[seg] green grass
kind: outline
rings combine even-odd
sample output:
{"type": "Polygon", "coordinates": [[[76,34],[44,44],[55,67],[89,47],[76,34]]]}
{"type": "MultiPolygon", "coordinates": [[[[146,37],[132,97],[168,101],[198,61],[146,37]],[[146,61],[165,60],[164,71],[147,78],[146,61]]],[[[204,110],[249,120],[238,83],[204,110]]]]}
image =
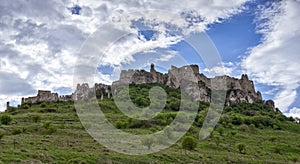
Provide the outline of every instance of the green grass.
{"type": "MultiPolygon", "coordinates": [[[[300,125],[292,122],[287,118],[271,110],[266,106],[260,103],[249,104],[245,103],[239,104],[226,108],[218,124],[218,126],[209,137],[202,141],[198,141],[197,147],[193,150],[187,151],[181,147],[182,139],[171,147],[163,151],[149,155],[135,156],[125,155],[111,151],[98,143],[85,131],[78,118],[74,108],[74,104],[70,102],[57,102],[59,103],[29,104],[29,109],[18,109],[12,108],[4,114],[11,114],[12,121],[8,125],[0,124],[0,131],[4,131],[5,135],[0,140],[0,163],[108,163],[295,163],[300,161],[300,144],[299,140],[300,136],[300,125]],[[245,144],[245,150],[241,154],[238,148],[237,144],[245,144]],[[51,131],[51,127],[56,130],[51,131]],[[257,118],[253,119],[255,115],[257,118]]],[[[148,134],[160,130],[172,121],[172,118],[176,116],[176,110],[169,106],[153,119],[142,123],[123,115],[116,107],[112,100],[105,100],[98,102],[107,117],[115,126],[118,122],[125,122],[125,124],[121,129],[127,132],[137,134],[148,134]]],[[[200,103],[199,112],[194,124],[186,135],[197,138],[205,115],[208,109],[208,103],[200,103]]],[[[174,97],[178,92],[168,88],[174,97]]],[[[139,88],[135,86],[132,90],[139,88]]],[[[168,98],[172,99],[172,95],[168,98]]]]}

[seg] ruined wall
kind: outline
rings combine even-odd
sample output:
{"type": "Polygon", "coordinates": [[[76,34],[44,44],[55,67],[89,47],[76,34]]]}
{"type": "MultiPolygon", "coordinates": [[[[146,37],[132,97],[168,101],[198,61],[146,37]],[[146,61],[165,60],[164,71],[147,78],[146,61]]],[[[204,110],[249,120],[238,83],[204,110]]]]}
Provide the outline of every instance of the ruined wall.
{"type": "MultiPolygon", "coordinates": [[[[254,86],[253,81],[249,80],[247,75],[243,74],[240,79],[227,76],[218,76],[213,78],[209,78],[199,72],[199,67],[195,65],[184,66],[179,68],[172,66],[170,70],[165,74],[156,71],[153,63],[150,68],[150,72],[143,70],[135,70],[131,69],[127,70],[122,70],[120,76],[119,80],[114,82],[114,84],[125,84],[133,83],[137,84],[150,83],[160,83],[175,88],[184,88],[186,93],[192,96],[196,100],[211,102],[211,90],[224,90],[227,92],[225,104],[230,105],[237,103],[244,102],[252,103],[263,99],[260,92],[256,92],[254,86]],[[185,83],[184,80],[188,80],[192,83],[185,83]]],[[[112,94],[111,86],[103,84],[96,84],[92,87],[85,83],[83,84],[78,84],[75,91],[72,95],[60,96],[56,93],[52,93],[48,91],[39,90],[37,96],[25,98],[22,98],[22,103],[29,102],[36,103],[42,101],[52,102],[57,101],[74,101],[83,99],[87,99],[96,95],[98,99],[110,98],[112,94]]],[[[268,101],[268,105],[273,108],[275,108],[274,102],[268,101]]]]}
{"type": "Polygon", "coordinates": [[[30,103],[28,102],[35,103],[41,102],[43,101],[48,102],[65,101],[73,101],[73,95],[70,95],[60,96],[56,93],[51,93],[51,91],[39,90],[38,91],[38,92],[37,96],[25,98],[22,98],[21,103],[21,104],[26,103],[30,103]]]}
{"type": "Polygon", "coordinates": [[[196,99],[202,101],[210,102],[210,94],[211,90],[227,90],[226,100],[225,104],[230,105],[236,103],[243,102],[247,102],[252,103],[259,100],[263,100],[260,92],[256,92],[254,86],[253,81],[249,80],[247,75],[243,74],[240,79],[235,78],[227,76],[219,76],[212,78],[208,78],[203,74],[199,73],[199,66],[195,65],[184,66],[179,68],[172,66],[168,73],[164,74],[156,71],[153,63],[150,68],[150,72],[143,70],[132,70],[122,71],[119,79],[116,83],[134,83],[138,84],[147,83],[160,83],[175,88],[179,88],[183,83],[182,81],[186,79],[198,84],[198,87],[190,86],[185,86],[188,93],[196,99]]]}

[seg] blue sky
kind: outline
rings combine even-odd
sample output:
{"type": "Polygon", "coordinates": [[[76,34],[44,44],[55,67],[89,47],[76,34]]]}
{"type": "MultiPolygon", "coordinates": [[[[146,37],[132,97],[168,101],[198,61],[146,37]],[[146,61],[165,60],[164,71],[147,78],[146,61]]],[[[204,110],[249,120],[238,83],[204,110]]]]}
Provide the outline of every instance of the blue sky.
{"type": "Polygon", "coordinates": [[[162,66],[157,68],[165,73],[170,65],[181,66],[187,64],[199,64],[201,72],[207,75],[212,72],[217,73],[217,66],[208,70],[197,52],[183,39],[189,36],[199,34],[205,32],[214,44],[219,53],[225,68],[225,73],[231,76],[239,77],[246,72],[254,82],[256,89],[262,92],[264,99],[274,99],[278,107],[287,115],[300,116],[300,87],[299,59],[300,23],[298,19],[300,2],[295,0],[276,1],[270,0],[243,0],[209,1],[204,0],[192,1],[183,5],[181,0],[151,1],[111,1],[52,0],[45,2],[35,0],[12,2],[8,0],[3,0],[1,4],[0,39],[0,75],[1,80],[0,95],[0,110],[4,110],[6,101],[10,101],[17,105],[21,97],[36,95],[38,89],[46,89],[63,94],[68,94],[72,92],[74,67],[80,58],[80,52],[81,48],[89,37],[106,23],[112,23],[111,34],[115,34],[114,29],[126,31],[130,34],[107,48],[107,55],[99,60],[97,81],[109,83],[112,79],[113,68],[121,64],[125,69],[135,67],[149,69],[149,65],[154,61],[162,66]],[[148,11],[156,11],[152,13],[148,11]]]}

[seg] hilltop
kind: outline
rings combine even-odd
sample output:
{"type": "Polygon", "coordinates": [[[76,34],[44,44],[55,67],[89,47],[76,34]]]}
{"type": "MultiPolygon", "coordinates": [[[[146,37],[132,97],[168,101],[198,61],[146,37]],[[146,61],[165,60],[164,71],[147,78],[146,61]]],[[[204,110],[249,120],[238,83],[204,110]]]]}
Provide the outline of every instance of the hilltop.
{"type": "MultiPolygon", "coordinates": [[[[84,127],[79,120],[74,105],[72,101],[63,101],[51,102],[42,101],[37,103],[25,102],[18,108],[11,107],[4,113],[0,114],[1,123],[0,128],[0,163],[294,163],[300,160],[299,158],[300,146],[299,142],[300,132],[300,125],[293,122],[293,118],[288,118],[273,109],[261,101],[250,103],[246,102],[233,104],[225,107],[222,115],[214,131],[205,140],[196,142],[196,146],[191,150],[185,150],[183,146],[184,138],[179,141],[169,148],[163,151],[149,155],[137,156],[130,156],[113,152],[97,143],[86,131],[84,127]]],[[[146,107],[150,104],[149,95],[149,90],[155,86],[161,86],[167,93],[167,102],[164,109],[153,118],[149,120],[138,120],[125,116],[116,106],[112,97],[102,97],[100,91],[98,95],[98,103],[108,120],[117,128],[132,134],[148,134],[159,131],[164,127],[170,124],[177,115],[178,108],[180,101],[180,89],[158,83],[144,84],[130,84],[129,88],[130,92],[130,97],[135,105],[141,107],[146,107]]],[[[186,135],[195,139],[198,138],[199,132],[209,108],[209,102],[199,102],[198,113],[194,122],[186,135]]],[[[157,144],[165,144],[160,142],[162,140],[153,140],[153,147],[157,144]]]]}

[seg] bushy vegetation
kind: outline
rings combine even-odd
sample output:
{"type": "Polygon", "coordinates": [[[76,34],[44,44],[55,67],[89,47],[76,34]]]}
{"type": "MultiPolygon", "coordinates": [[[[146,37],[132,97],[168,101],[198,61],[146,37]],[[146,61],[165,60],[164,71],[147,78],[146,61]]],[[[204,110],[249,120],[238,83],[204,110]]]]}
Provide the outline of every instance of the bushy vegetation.
{"type": "Polygon", "coordinates": [[[184,136],[182,143],[182,147],[187,150],[193,150],[197,147],[198,141],[194,138],[190,136],[186,136],[185,138],[184,136]]]}
{"type": "MultiPolygon", "coordinates": [[[[207,114],[210,109],[210,104],[205,102],[200,102],[197,108],[198,112],[193,125],[191,126],[186,135],[171,147],[160,152],[148,155],[140,156],[130,156],[114,152],[109,150],[95,141],[85,130],[78,118],[74,106],[71,102],[64,102],[48,103],[42,102],[38,104],[27,103],[23,104],[17,109],[13,108],[4,113],[0,113],[1,124],[0,127],[0,163],[292,163],[299,162],[299,158],[300,146],[299,142],[300,134],[300,125],[293,122],[294,120],[288,118],[265,105],[261,102],[250,103],[242,103],[225,107],[220,119],[212,133],[205,139],[201,141],[197,140],[199,133],[207,114]],[[186,154],[185,150],[193,150],[186,154]]],[[[123,114],[117,107],[112,98],[97,102],[106,116],[109,122],[117,128],[132,134],[149,134],[160,131],[172,123],[174,119],[178,116],[178,105],[180,102],[180,90],[175,89],[157,84],[143,84],[139,85],[133,84],[130,87],[130,97],[136,106],[143,108],[147,108],[150,104],[149,91],[153,86],[160,86],[167,92],[167,100],[166,105],[162,111],[158,113],[148,120],[140,120],[131,118],[123,114]]],[[[140,143],[150,150],[158,144],[164,144],[166,138],[174,138],[173,129],[169,128],[164,132],[165,138],[146,138],[140,143]]],[[[91,127],[92,125],[85,125],[85,129],[91,127]]],[[[99,100],[101,98],[100,93],[98,93],[99,100]]],[[[180,129],[180,125],[176,128],[180,129]]]]}
{"type": "Polygon", "coordinates": [[[10,114],[6,113],[5,113],[1,115],[0,118],[2,124],[7,125],[12,121],[12,118],[10,114]]]}

